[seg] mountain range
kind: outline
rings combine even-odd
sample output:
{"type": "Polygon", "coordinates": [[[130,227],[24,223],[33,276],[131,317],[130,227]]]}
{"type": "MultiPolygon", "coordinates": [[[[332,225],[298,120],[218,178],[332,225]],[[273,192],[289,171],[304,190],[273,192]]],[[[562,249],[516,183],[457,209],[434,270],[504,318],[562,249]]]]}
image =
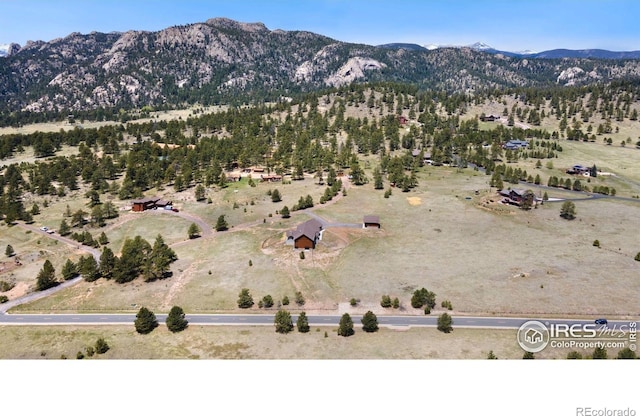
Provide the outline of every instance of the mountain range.
{"type": "Polygon", "coordinates": [[[556,49],[539,52],[535,52],[527,50],[523,51],[505,51],[496,49],[482,42],[477,42],[473,44],[461,46],[451,45],[436,45],[432,44],[423,46],[411,43],[393,43],[378,45],[380,47],[394,49],[402,49],[420,51],[434,50],[441,48],[463,48],[465,47],[493,54],[499,54],[510,57],[556,59],[569,58],[602,59],[640,59],[640,50],[632,51],[623,51],[619,52],[600,49],[582,49],[578,50],[564,49],[556,49]]]}
{"type": "Polygon", "coordinates": [[[438,48],[430,50],[399,44],[383,47],[343,42],[318,34],[304,31],[269,30],[263,23],[244,23],[216,17],[205,22],[172,27],[155,32],[134,30],[121,33],[76,33],[48,42],[29,42],[21,48],[10,46],[8,56],[0,60],[0,111],[59,112],[94,110],[100,108],[124,108],[145,106],[169,106],[198,102],[203,104],[265,102],[302,93],[346,85],[353,82],[403,82],[421,89],[463,93],[496,88],[578,85],[640,76],[640,61],[628,59],[602,60],[574,57],[562,59],[509,55],[505,53],[488,53],[489,47],[438,48]]]}

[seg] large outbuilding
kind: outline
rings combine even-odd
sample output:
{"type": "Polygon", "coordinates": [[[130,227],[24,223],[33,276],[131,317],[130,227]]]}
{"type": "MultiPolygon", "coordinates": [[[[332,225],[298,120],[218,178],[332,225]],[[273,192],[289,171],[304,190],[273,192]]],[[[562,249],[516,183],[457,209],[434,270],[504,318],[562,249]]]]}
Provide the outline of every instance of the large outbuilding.
{"type": "Polygon", "coordinates": [[[381,226],[379,216],[373,215],[365,215],[363,219],[363,228],[380,228],[381,226]]]}

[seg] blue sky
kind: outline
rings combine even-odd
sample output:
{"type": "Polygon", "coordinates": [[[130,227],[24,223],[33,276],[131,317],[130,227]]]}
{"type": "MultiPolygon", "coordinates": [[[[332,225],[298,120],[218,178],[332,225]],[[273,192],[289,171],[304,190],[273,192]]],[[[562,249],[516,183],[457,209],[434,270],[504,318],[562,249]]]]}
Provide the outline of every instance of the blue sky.
{"type": "Polygon", "coordinates": [[[95,30],[101,32],[136,30],[158,30],[171,26],[205,21],[209,18],[224,17],[245,22],[263,22],[269,29],[306,30],[322,34],[341,41],[371,44],[406,42],[421,44],[463,45],[481,41],[501,50],[543,50],[557,48],[579,49],[598,48],[613,50],[640,50],[640,25],[636,22],[640,14],[640,0],[497,0],[491,1],[449,0],[249,0],[0,0],[0,44],[14,42],[24,45],[27,40],[49,40],[67,35],[72,32],[88,33],[95,30]]]}

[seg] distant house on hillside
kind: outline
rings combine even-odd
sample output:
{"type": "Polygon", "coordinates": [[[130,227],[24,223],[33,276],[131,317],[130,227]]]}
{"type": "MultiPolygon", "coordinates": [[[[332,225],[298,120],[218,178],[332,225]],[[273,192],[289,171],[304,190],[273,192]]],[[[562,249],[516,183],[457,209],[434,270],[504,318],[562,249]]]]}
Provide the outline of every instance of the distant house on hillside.
{"type": "Polygon", "coordinates": [[[164,208],[173,205],[171,201],[161,199],[161,198],[156,196],[154,197],[148,197],[137,199],[132,201],[132,211],[137,212],[141,212],[146,210],[160,208],[164,208]]]}
{"type": "Polygon", "coordinates": [[[480,117],[480,120],[484,122],[492,122],[500,119],[500,116],[492,115],[486,115],[480,117]]]}
{"type": "Polygon", "coordinates": [[[286,231],[286,244],[291,244],[298,249],[314,249],[317,243],[321,239],[322,229],[322,225],[318,220],[312,219],[300,224],[299,224],[295,230],[286,231]]]}
{"type": "Polygon", "coordinates": [[[533,193],[527,190],[521,189],[504,189],[499,191],[499,194],[504,197],[502,202],[513,205],[520,206],[527,196],[532,199],[531,202],[533,203],[538,200],[533,193]]]}
{"type": "Polygon", "coordinates": [[[591,172],[591,168],[580,165],[575,165],[565,171],[568,174],[582,174],[589,173],[591,172]]]}
{"type": "Polygon", "coordinates": [[[260,178],[262,182],[277,182],[282,181],[282,176],[273,174],[274,175],[260,175],[260,178]]]}
{"type": "Polygon", "coordinates": [[[503,148],[507,150],[515,150],[527,148],[529,144],[529,142],[525,140],[517,140],[513,139],[506,142],[503,146],[503,148]]]}

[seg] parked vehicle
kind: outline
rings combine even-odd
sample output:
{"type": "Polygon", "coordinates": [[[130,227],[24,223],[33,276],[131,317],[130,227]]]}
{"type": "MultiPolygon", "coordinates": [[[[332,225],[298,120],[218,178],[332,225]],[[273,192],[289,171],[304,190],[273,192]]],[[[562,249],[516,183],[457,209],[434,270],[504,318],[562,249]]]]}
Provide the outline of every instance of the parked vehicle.
{"type": "Polygon", "coordinates": [[[49,227],[43,226],[39,228],[41,229],[40,230],[45,232],[49,229],[47,228],[49,227]]]}
{"type": "Polygon", "coordinates": [[[608,323],[607,319],[601,318],[595,320],[595,324],[602,325],[607,325],[608,323]]]}

